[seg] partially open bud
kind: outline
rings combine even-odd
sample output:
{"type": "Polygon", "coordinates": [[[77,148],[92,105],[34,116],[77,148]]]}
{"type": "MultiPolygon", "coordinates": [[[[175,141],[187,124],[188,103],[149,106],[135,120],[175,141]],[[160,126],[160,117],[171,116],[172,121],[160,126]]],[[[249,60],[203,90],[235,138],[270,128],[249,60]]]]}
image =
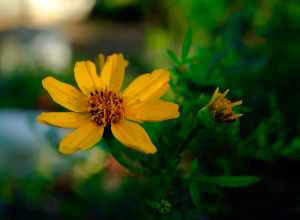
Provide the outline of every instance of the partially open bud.
{"type": "Polygon", "coordinates": [[[228,94],[229,90],[228,88],[224,93],[219,92],[219,88],[217,88],[207,106],[209,111],[213,117],[214,120],[218,122],[231,122],[236,120],[242,116],[242,114],[237,114],[231,109],[235,106],[240,105],[242,104],[242,100],[236,101],[234,102],[224,97],[228,94]]]}

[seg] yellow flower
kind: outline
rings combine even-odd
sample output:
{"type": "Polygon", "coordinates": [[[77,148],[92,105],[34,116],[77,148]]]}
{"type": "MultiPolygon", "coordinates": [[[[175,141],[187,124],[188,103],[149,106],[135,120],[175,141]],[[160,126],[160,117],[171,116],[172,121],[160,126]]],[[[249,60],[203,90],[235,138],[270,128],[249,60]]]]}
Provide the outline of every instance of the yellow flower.
{"type": "Polygon", "coordinates": [[[235,106],[240,105],[242,104],[242,100],[236,101],[237,102],[232,102],[226,98],[224,97],[228,94],[229,90],[228,88],[224,93],[220,93],[218,88],[217,88],[207,106],[209,111],[210,111],[214,119],[215,120],[219,122],[230,122],[236,120],[243,115],[241,114],[237,114],[231,109],[235,106]]]}
{"type": "Polygon", "coordinates": [[[122,54],[111,54],[104,62],[104,56],[100,55],[101,76],[97,74],[96,67],[94,63],[90,61],[77,62],[74,69],[75,75],[75,79],[80,89],[79,90],[68,84],[59,81],[52,77],[47,77],[43,79],[42,84],[55,102],[71,111],[72,112],[55,112],[41,113],[38,118],[38,122],[59,127],[76,129],[66,135],[59,144],[59,149],[61,153],[69,154],[81,150],[85,150],[90,148],[100,141],[103,135],[104,128],[110,126],[112,133],[117,140],[128,147],[141,152],[148,153],[155,153],[157,150],[143,127],[135,122],[140,122],[149,121],[153,122],[176,118],[179,116],[178,105],[161,100],[160,97],[165,94],[169,87],[168,83],[169,79],[169,71],[162,69],[155,70],[151,73],[144,74],[138,77],[121,93],[120,90],[128,63],[124,58],[122,54]]]}

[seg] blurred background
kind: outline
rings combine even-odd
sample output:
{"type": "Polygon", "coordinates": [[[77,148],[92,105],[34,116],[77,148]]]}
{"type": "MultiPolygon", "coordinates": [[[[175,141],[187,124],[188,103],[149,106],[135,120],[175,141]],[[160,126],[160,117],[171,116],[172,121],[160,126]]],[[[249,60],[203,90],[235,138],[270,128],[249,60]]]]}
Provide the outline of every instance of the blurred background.
{"type": "Polygon", "coordinates": [[[300,219],[299,183],[300,153],[299,72],[300,37],[300,2],[295,0],[94,0],[0,0],[0,219],[124,219],[128,218],[139,219],[300,219]],[[239,189],[213,189],[201,188],[200,205],[193,204],[191,196],[179,182],[174,183],[172,192],[165,201],[151,198],[154,183],[140,179],[120,165],[110,154],[105,143],[88,151],[69,156],[59,155],[57,145],[65,130],[38,125],[35,118],[39,112],[63,110],[54,103],[42,88],[41,79],[50,74],[65,82],[74,83],[73,68],[75,61],[86,59],[95,60],[99,53],[108,54],[121,51],[130,62],[125,80],[129,81],[139,73],[148,72],[157,67],[171,68],[183,73],[186,84],[182,85],[186,100],[196,100],[201,97],[211,95],[216,87],[229,88],[232,99],[244,99],[243,115],[239,124],[224,130],[215,130],[198,138],[184,157],[184,163],[190,164],[192,154],[196,156],[206,172],[214,174],[227,167],[236,174],[258,175],[262,180],[255,185],[239,189]],[[179,53],[187,29],[192,30],[193,38],[191,53],[192,61],[185,64],[175,64],[167,53],[167,49],[179,53]],[[175,192],[182,193],[176,197],[175,192]]]}

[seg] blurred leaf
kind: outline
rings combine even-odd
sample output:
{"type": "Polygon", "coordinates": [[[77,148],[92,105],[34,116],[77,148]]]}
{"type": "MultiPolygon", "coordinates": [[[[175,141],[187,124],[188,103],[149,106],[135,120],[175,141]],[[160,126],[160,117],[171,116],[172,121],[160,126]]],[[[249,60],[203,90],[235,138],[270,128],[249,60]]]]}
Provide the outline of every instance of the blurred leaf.
{"type": "Polygon", "coordinates": [[[200,208],[201,204],[200,206],[201,199],[200,201],[200,196],[199,183],[194,181],[190,181],[189,186],[189,190],[191,197],[191,198],[193,202],[197,208],[200,208]]]}
{"type": "Polygon", "coordinates": [[[168,48],[167,53],[168,55],[173,62],[177,64],[180,64],[180,62],[175,53],[175,52],[169,49],[168,48]]]}
{"type": "MultiPolygon", "coordinates": [[[[188,184],[188,186],[191,198],[196,207],[199,208],[200,206],[200,197],[199,182],[191,181],[189,181],[188,184]]],[[[188,177],[189,176],[190,177],[197,175],[197,174],[199,167],[198,160],[194,159],[191,166],[188,177]]]]}
{"type": "Polygon", "coordinates": [[[185,59],[183,63],[186,63],[184,64],[189,63],[195,63],[199,62],[199,61],[201,58],[202,57],[198,54],[197,54],[193,56],[186,59],[185,59]]]}
{"type": "Polygon", "coordinates": [[[198,160],[194,159],[192,163],[190,171],[190,175],[195,175],[197,172],[199,168],[198,160]]]}
{"type": "Polygon", "coordinates": [[[160,204],[156,201],[154,201],[146,199],[145,201],[144,201],[146,205],[147,205],[151,208],[157,210],[160,208],[160,204]]]}
{"type": "Polygon", "coordinates": [[[295,137],[297,138],[294,138],[288,146],[282,150],[282,154],[285,156],[289,156],[295,154],[300,153],[300,137],[295,137]]]}
{"type": "Polygon", "coordinates": [[[259,181],[259,178],[254,176],[216,176],[212,177],[206,177],[204,178],[204,182],[211,184],[215,184],[222,187],[230,187],[228,188],[237,187],[241,187],[245,186],[250,185],[259,181]]]}
{"type": "Polygon", "coordinates": [[[182,60],[185,60],[187,57],[191,47],[192,39],[192,30],[190,29],[189,28],[185,35],[182,47],[182,51],[180,52],[182,52],[181,56],[182,60]]]}
{"type": "Polygon", "coordinates": [[[223,169],[225,175],[230,175],[230,166],[227,160],[226,160],[222,158],[217,161],[219,166],[223,169]]]}

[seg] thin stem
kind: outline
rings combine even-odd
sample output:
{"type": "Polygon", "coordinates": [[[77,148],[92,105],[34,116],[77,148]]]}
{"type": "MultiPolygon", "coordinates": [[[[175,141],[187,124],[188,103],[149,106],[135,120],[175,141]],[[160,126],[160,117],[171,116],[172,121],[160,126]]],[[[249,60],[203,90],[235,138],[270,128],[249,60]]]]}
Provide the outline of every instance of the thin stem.
{"type": "Polygon", "coordinates": [[[177,152],[177,155],[180,155],[185,149],[189,144],[193,137],[197,132],[198,131],[198,127],[196,126],[195,125],[187,137],[180,146],[177,152]]]}

